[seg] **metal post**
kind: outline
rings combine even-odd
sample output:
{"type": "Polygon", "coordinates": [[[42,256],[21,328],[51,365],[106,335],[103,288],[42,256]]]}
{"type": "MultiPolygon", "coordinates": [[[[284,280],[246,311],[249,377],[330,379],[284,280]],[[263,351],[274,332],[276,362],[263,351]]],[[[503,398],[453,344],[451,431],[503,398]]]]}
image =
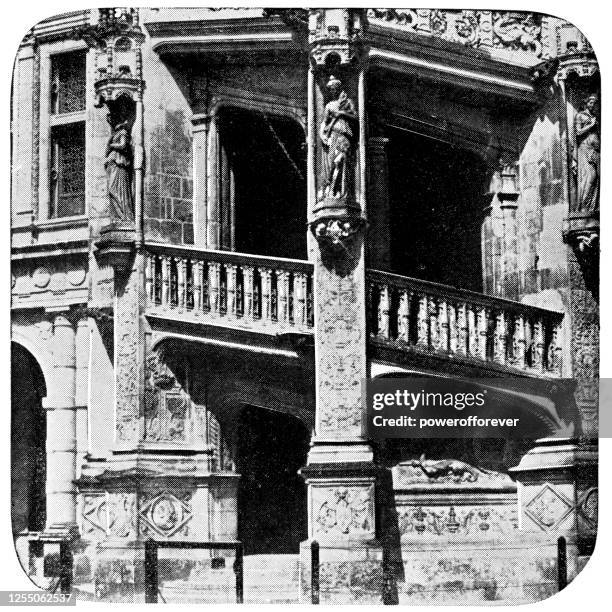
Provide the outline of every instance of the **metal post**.
{"type": "Polygon", "coordinates": [[[73,564],[73,557],[70,545],[70,543],[66,541],[62,541],[60,544],[60,583],[59,585],[61,594],[70,594],[72,586],[73,564]]]}
{"type": "Polygon", "coordinates": [[[236,556],[234,564],[234,568],[236,584],[236,603],[240,604],[244,603],[244,598],[243,594],[244,590],[243,581],[243,547],[242,542],[236,546],[236,556]]]}
{"type": "Polygon", "coordinates": [[[568,583],[567,572],[567,544],[564,536],[559,537],[557,542],[558,548],[557,566],[558,570],[558,590],[560,591],[566,587],[568,583]]]}
{"type": "Polygon", "coordinates": [[[145,603],[158,603],[158,551],[157,542],[150,539],[145,541],[145,603]]]}
{"type": "Polygon", "coordinates": [[[319,559],[320,558],[319,551],[319,543],[316,541],[312,541],[311,546],[311,603],[314,605],[319,605],[320,599],[319,564],[320,566],[319,559]]]}

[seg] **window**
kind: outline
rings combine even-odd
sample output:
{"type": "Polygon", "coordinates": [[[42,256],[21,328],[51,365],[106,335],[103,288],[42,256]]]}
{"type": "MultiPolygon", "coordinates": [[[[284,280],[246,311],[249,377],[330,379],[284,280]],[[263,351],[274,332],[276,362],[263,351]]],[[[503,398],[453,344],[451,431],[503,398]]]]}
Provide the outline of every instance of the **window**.
{"type": "Polygon", "coordinates": [[[84,122],[77,122],[67,125],[57,126],[52,129],[51,174],[51,204],[50,217],[54,218],[81,215],[85,213],[85,127],[84,122]]]}
{"type": "Polygon", "coordinates": [[[84,51],[59,54],[52,57],[51,73],[52,77],[51,96],[51,113],[56,114],[72,113],[85,110],[86,86],[86,55],[84,51]]]}
{"type": "Polygon", "coordinates": [[[49,171],[50,185],[48,219],[85,215],[85,116],[87,87],[86,70],[86,51],[80,50],[60,53],[50,57],[50,105],[49,112],[50,132],[49,171]]]}

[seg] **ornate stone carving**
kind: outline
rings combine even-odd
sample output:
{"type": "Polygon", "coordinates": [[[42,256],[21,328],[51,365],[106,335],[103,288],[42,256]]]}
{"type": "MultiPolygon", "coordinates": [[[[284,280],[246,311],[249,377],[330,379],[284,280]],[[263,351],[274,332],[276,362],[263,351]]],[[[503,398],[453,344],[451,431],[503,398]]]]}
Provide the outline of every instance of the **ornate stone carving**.
{"type": "Polygon", "coordinates": [[[105,492],[100,494],[84,495],[82,505],[82,525],[81,530],[84,537],[106,536],[108,529],[108,512],[105,492]]]}
{"type": "Polygon", "coordinates": [[[312,60],[319,65],[329,65],[333,64],[348,65],[355,59],[359,52],[363,25],[363,9],[313,9],[309,11],[308,26],[308,35],[312,60]]]}
{"type": "Polygon", "coordinates": [[[192,519],[191,500],[191,493],[187,492],[181,493],[180,497],[168,492],[160,493],[146,493],[141,496],[140,519],[140,535],[158,535],[169,537],[178,533],[185,535],[189,534],[187,523],[192,519]]]}
{"type": "Polygon", "coordinates": [[[513,51],[522,51],[533,55],[538,58],[548,56],[551,45],[545,38],[549,33],[544,31],[541,18],[533,13],[521,12],[494,12],[483,10],[397,9],[369,9],[367,13],[368,20],[373,23],[379,22],[392,24],[396,27],[413,31],[423,35],[434,36],[473,47],[495,48],[513,51]]]}
{"type": "Polygon", "coordinates": [[[425,458],[424,454],[418,459],[412,459],[401,463],[398,467],[401,473],[400,478],[403,484],[415,482],[443,482],[458,483],[467,482],[472,483],[481,480],[494,480],[505,479],[504,474],[474,467],[462,461],[451,459],[434,460],[425,458]]]}
{"type": "Polygon", "coordinates": [[[313,522],[315,535],[349,536],[363,536],[374,535],[374,513],[373,486],[363,487],[338,486],[330,489],[315,488],[313,492],[313,522]]]}
{"type": "Polygon", "coordinates": [[[466,536],[487,537],[510,534],[518,528],[516,509],[509,506],[506,513],[503,509],[486,506],[451,506],[447,508],[438,506],[426,507],[421,506],[411,507],[404,507],[399,510],[399,531],[402,536],[431,534],[435,536],[457,535],[466,536]]]}
{"type": "Polygon", "coordinates": [[[598,520],[598,487],[592,487],[584,493],[579,502],[579,510],[581,515],[589,522],[591,526],[596,527],[598,520]]]}
{"type": "Polygon", "coordinates": [[[136,537],[136,498],[135,493],[118,493],[112,492],[108,494],[108,531],[109,535],[121,538],[132,538],[136,537]]]}
{"type": "Polygon", "coordinates": [[[190,401],[185,391],[177,381],[174,374],[164,359],[164,355],[157,351],[153,351],[147,358],[145,373],[145,407],[144,411],[145,423],[145,440],[152,442],[183,442],[187,439],[186,422],[188,415],[190,401]]]}
{"type": "Polygon", "coordinates": [[[539,58],[542,54],[542,46],[540,38],[541,28],[537,22],[534,13],[514,12],[505,12],[493,12],[493,43],[495,47],[517,50],[531,51],[539,58]]]}
{"type": "Polygon", "coordinates": [[[573,509],[573,504],[560,492],[547,483],[540,490],[525,506],[525,513],[533,520],[544,530],[554,529],[562,522],[573,509]]]}
{"type": "Polygon", "coordinates": [[[364,226],[364,221],[359,218],[351,218],[341,219],[330,218],[314,222],[311,226],[311,231],[319,243],[322,248],[328,251],[343,251],[347,249],[351,241],[354,239],[364,226]]]}

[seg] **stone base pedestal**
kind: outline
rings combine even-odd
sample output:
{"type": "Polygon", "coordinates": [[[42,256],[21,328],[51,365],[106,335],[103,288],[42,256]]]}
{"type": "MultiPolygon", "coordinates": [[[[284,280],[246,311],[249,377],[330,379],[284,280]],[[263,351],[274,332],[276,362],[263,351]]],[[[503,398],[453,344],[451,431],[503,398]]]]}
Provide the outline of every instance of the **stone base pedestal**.
{"type": "MultiPolygon", "coordinates": [[[[110,461],[91,461],[85,464],[79,482],[79,517],[81,538],[76,548],[74,563],[74,584],[79,593],[97,600],[144,602],[144,544],[146,540],[182,542],[232,541],[237,539],[237,475],[232,473],[212,473],[208,471],[208,456],[204,453],[191,456],[145,452],[118,454],[110,461]]],[[[212,553],[207,549],[188,551],[180,549],[161,553],[160,559],[170,557],[159,565],[159,580],[181,580],[186,586],[196,580],[192,573],[201,571],[201,565],[214,556],[224,556],[223,552],[212,553]]]]}
{"type": "MultiPolygon", "coordinates": [[[[383,549],[377,541],[353,540],[348,539],[341,541],[323,540],[319,542],[319,583],[321,604],[383,604],[384,579],[383,574],[383,549]]],[[[311,604],[311,539],[302,543],[300,547],[300,603],[311,604]]]]}
{"type": "Polygon", "coordinates": [[[509,471],[517,479],[519,499],[519,528],[524,531],[548,534],[550,540],[555,542],[560,535],[576,542],[578,555],[590,555],[596,538],[598,502],[597,475],[597,448],[591,443],[570,439],[540,439],[534,448],[524,455],[519,465],[509,471]]]}

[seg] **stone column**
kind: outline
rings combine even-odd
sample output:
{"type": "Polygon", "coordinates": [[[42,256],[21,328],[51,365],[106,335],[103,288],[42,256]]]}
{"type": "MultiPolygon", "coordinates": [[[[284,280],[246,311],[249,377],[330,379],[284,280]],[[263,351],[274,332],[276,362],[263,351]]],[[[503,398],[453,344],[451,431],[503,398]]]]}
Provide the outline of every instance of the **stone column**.
{"type": "Polygon", "coordinates": [[[368,265],[372,268],[382,270],[391,270],[391,240],[390,231],[391,221],[390,217],[389,184],[387,149],[389,139],[381,136],[369,137],[368,144],[368,217],[369,221],[368,242],[368,265]]]}
{"type": "Polygon", "coordinates": [[[193,153],[193,174],[194,180],[193,203],[194,227],[194,246],[201,248],[206,248],[207,242],[208,198],[207,192],[208,186],[208,159],[209,117],[205,115],[195,115],[192,119],[193,153]]]}
{"type": "MultiPolygon", "coordinates": [[[[366,217],[366,129],[365,88],[367,65],[345,41],[351,39],[351,31],[359,25],[360,12],[346,9],[311,11],[310,41],[314,81],[309,88],[309,119],[316,124],[309,126],[310,170],[316,176],[309,178],[309,227],[316,241],[313,251],[314,271],[316,402],[315,430],[306,466],[301,470],[308,487],[308,536],[320,544],[321,572],[341,576],[347,583],[335,585],[348,595],[353,587],[360,589],[365,601],[380,601],[380,570],[381,552],[375,537],[375,490],[377,469],[373,461],[373,452],[366,435],[366,422],[362,400],[362,382],[367,376],[366,335],[365,221],[366,217]]],[[[302,579],[308,584],[309,541],[302,544],[302,579]]],[[[324,587],[321,591],[322,602],[333,601],[333,592],[324,587]]]]}
{"type": "Polygon", "coordinates": [[[50,533],[69,533],[76,525],[76,487],[74,482],[76,477],[76,417],[75,406],[76,372],[75,328],[68,312],[61,312],[55,316],[53,323],[52,349],[54,364],[53,379],[48,382],[47,398],[43,401],[47,416],[47,439],[46,443],[47,461],[47,477],[46,482],[47,512],[46,531],[50,533]]]}
{"type": "Polygon", "coordinates": [[[76,474],[78,478],[85,456],[88,451],[88,386],[89,372],[90,336],[89,319],[85,316],[81,316],[77,322],[76,336],[75,340],[76,348],[75,365],[76,369],[75,390],[75,399],[76,421],[75,425],[76,437],[76,474]]]}
{"type": "Polygon", "coordinates": [[[213,114],[210,118],[208,134],[207,169],[207,239],[206,248],[211,249],[218,249],[220,246],[220,218],[219,183],[219,144],[218,121],[218,114],[213,114]]]}

